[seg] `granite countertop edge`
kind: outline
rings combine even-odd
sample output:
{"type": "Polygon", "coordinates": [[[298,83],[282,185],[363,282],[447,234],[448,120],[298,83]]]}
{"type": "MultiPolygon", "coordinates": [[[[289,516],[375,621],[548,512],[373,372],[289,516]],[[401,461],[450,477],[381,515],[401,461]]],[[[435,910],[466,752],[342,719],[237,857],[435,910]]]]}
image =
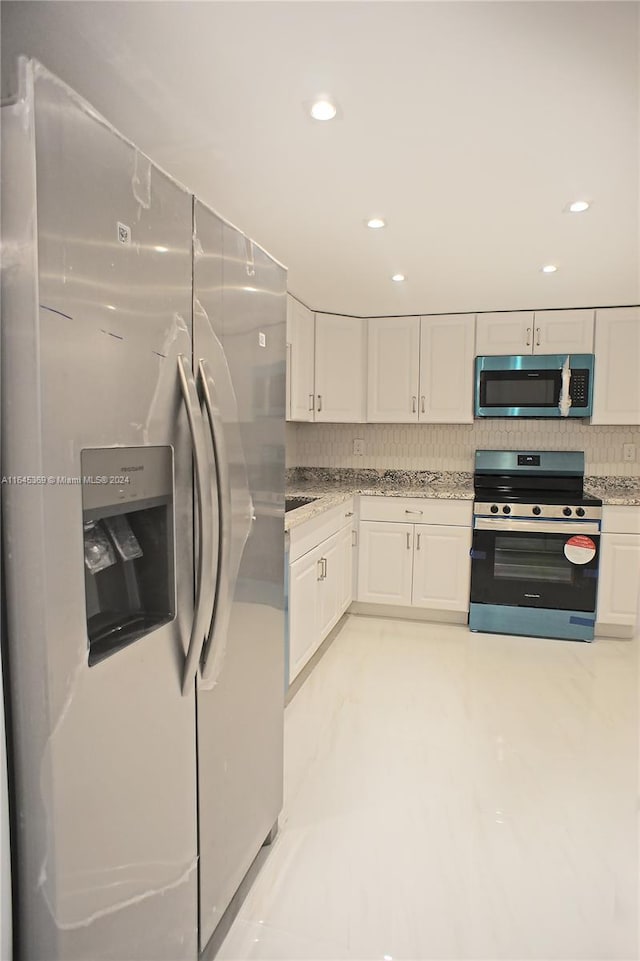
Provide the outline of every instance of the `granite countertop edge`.
{"type": "MultiPolygon", "coordinates": [[[[289,531],[356,495],[410,497],[473,501],[472,475],[459,474],[451,476],[439,475],[433,472],[426,481],[419,484],[412,482],[411,476],[401,477],[401,472],[396,472],[397,478],[387,480],[383,478],[373,484],[369,478],[340,479],[334,480],[326,478],[316,480],[292,478],[287,484],[286,497],[314,497],[318,499],[285,515],[285,531],[289,531]]],[[[640,482],[637,478],[609,477],[585,477],[585,493],[601,498],[605,506],[640,506],[640,482]]]]}

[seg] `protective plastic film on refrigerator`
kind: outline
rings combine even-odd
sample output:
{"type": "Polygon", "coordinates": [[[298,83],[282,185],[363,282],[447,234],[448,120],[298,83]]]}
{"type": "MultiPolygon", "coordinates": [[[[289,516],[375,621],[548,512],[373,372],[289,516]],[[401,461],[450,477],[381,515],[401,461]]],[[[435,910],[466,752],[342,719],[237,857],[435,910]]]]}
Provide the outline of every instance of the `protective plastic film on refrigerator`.
{"type": "Polygon", "coordinates": [[[195,959],[203,949],[260,845],[273,831],[281,804],[283,605],[280,576],[271,584],[265,570],[283,569],[284,418],[276,398],[284,381],[285,271],[244,236],[208,211],[223,244],[212,260],[202,260],[203,243],[194,244],[194,198],[116,131],[77,95],[34,61],[21,61],[19,93],[2,111],[2,409],[3,537],[10,749],[10,789],[17,956],[32,959],[195,959]],[[256,282],[234,291],[237,250],[254,252],[256,282]],[[193,267],[215,269],[194,301],[193,267]],[[266,377],[276,401],[271,410],[257,410],[266,377]],[[247,789],[254,793],[253,807],[230,811],[247,789]],[[198,807],[198,792],[206,790],[216,802],[198,807]],[[196,752],[197,737],[210,739],[211,750],[196,752]],[[267,348],[258,346],[265,323],[269,324],[267,348]]]}

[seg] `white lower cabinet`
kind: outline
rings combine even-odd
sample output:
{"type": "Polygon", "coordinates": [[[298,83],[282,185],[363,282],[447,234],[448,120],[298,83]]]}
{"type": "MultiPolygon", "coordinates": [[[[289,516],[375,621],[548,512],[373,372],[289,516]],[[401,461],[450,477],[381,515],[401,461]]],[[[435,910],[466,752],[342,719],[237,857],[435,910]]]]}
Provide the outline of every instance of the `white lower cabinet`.
{"type": "Polygon", "coordinates": [[[444,526],[416,526],[412,591],[412,604],[419,607],[463,612],[469,610],[471,528],[444,526]]]}
{"type": "Polygon", "coordinates": [[[404,523],[368,522],[362,520],[360,527],[358,566],[358,600],[365,602],[401,605],[412,605],[413,540],[413,524],[404,523]]]}
{"type": "Polygon", "coordinates": [[[640,604],[640,508],[629,506],[604,506],[603,511],[599,574],[596,634],[631,637],[636,627],[640,604]]]}
{"type": "Polygon", "coordinates": [[[471,525],[471,503],[466,502],[364,497],[361,502],[357,598],[358,602],[415,607],[444,611],[467,612],[469,605],[471,525]],[[409,523],[408,518],[419,518],[420,523],[409,523]]]}
{"type": "Polygon", "coordinates": [[[353,502],[351,501],[297,527],[291,540],[292,560],[289,566],[289,684],[296,677],[349,606],[353,598],[352,588],[353,546],[353,502]],[[306,551],[300,556],[295,556],[302,550],[306,551]]]}
{"type": "Polygon", "coordinates": [[[319,645],[320,595],[318,585],[320,581],[320,549],[318,548],[291,564],[289,570],[289,681],[293,680],[312,655],[319,645]]]}

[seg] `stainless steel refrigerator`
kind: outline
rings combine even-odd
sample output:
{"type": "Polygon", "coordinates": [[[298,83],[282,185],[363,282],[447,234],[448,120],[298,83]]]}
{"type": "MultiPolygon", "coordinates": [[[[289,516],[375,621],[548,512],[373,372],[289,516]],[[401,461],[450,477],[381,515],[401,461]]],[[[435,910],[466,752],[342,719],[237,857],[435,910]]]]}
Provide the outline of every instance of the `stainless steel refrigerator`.
{"type": "Polygon", "coordinates": [[[149,161],[78,96],[34,61],[20,61],[18,95],[2,109],[2,490],[6,633],[4,650],[9,677],[10,790],[18,956],[27,959],[194,960],[203,950],[264,841],[272,837],[282,800],[284,418],[286,273],[280,265],[149,161]]]}

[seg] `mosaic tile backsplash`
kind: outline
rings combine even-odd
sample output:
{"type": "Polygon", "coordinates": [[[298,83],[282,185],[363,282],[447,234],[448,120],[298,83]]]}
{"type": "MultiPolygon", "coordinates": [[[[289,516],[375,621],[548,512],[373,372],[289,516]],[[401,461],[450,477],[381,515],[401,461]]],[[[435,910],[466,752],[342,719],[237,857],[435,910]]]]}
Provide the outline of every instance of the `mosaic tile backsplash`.
{"type": "Polygon", "coordinates": [[[633,426],[596,426],[565,420],[537,420],[493,419],[478,421],[468,425],[320,424],[290,423],[286,424],[287,467],[303,466],[453,471],[472,471],[475,449],[580,450],[585,451],[585,474],[590,475],[616,475],[626,477],[640,477],[640,460],[623,462],[623,443],[634,443],[640,458],[640,428],[633,426]],[[364,455],[353,455],[353,439],[363,439],[364,455]]]}

